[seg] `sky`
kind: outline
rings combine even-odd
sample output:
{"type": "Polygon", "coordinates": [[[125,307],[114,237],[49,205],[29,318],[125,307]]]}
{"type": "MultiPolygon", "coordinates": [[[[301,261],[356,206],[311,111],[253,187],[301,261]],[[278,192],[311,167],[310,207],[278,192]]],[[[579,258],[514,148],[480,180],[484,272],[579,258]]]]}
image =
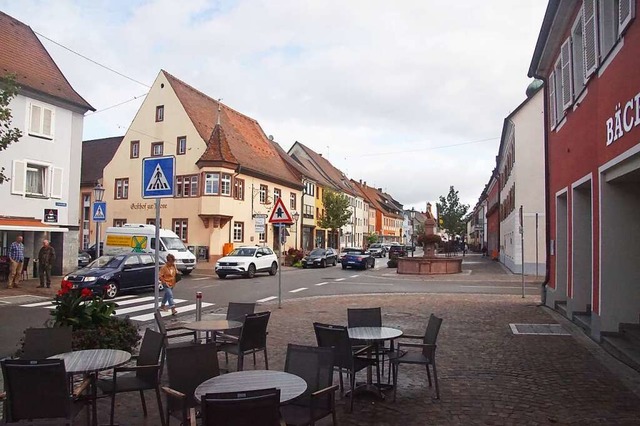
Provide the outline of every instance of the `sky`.
{"type": "Polygon", "coordinates": [[[124,135],[151,84],[162,69],[229,106],[257,120],[265,132],[287,150],[296,140],[319,152],[352,179],[366,181],[368,185],[382,188],[407,208],[425,209],[426,201],[434,203],[454,185],[462,202],[474,207],[495,165],[504,118],[526,99],[527,73],[547,3],[543,0],[486,0],[482,1],[406,0],[395,1],[361,0],[219,0],[0,0],[0,10],[32,27],[76,91],[98,110],[84,119],[84,140],[124,135]]]}

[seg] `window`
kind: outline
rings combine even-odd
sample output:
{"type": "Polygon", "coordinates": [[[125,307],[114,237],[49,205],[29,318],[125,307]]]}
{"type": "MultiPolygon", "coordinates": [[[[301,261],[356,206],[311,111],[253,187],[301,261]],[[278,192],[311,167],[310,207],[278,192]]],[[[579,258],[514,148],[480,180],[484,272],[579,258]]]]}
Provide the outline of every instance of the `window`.
{"type": "Polygon", "coordinates": [[[244,223],[242,222],[234,222],[233,229],[233,236],[234,242],[243,242],[244,238],[244,223]]]}
{"type": "Polygon", "coordinates": [[[314,218],[314,207],[309,205],[304,205],[303,213],[303,217],[305,218],[312,219],[314,218]]]}
{"type": "Polygon", "coordinates": [[[231,196],[231,176],[232,175],[223,173],[221,176],[221,192],[220,190],[221,195],[227,196],[231,196]]]}
{"type": "Polygon", "coordinates": [[[618,22],[619,0],[609,0],[605,1],[599,1],[598,26],[600,59],[602,60],[606,57],[616,43],[618,36],[618,22]]]}
{"type": "Polygon", "coordinates": [[[584,70],[584,42],[583,37],[582,16],[580,15],[576,20],[572,28],[571,41],[572,60],[573,68],[573,87],[574,97],[577,98],[581,93],[585,85],[584,70]]]}
{"type": "Polygon", "coordinates": [[[139,158],[139,151],[140,141],[138,140],[134,141],[131,141],[130,144],[130,158],[139,158]]]}
{"type": "Polygon", "coordinates": [[[205,173],[205,184],[204,195],[218,195],[220,188],[220,173],[205,173]]]}
{"type": "Polygon", "coordinates": [[[572,80],[571,48],[571,40],[567,39],[561,46],[561,52],[560,56],[561,60],[561,70],[562,92],[561,100],[563,111],[570,107],[573,101],[572,80]]]}
{"type": "Polygon", "coordinates": [[[177,138],[177,149],[176,151],[177,155],[183,155],[186,153],[186,149],[187,141],[186,136],[181,136],[177,138]]]}
{"type": "Polygon", "coordinates": [[[127,223],[127,219],[114,219],[113,222],[113,226],[116,227],[122,227],[127,223]]]}
{"type": "Polygon", "coordinates": [[[258,234],[258,238],[259,242],[267,242],[267,233],[265,232],[263,232],[258,234]]]}
{"type": "Polygon", "coordinates": [[[244,184],[245,184],[243,179],[235,179],[234,186],[234,199],[240,200],[244,200],[244,184]]]}
{"type": "Polygon", "coordinates": [[[185,175],[181,176],[176,176],[176,184],[175,197],[195,197],[199,196],[198,187],[198,175],[185,175]]]}
{"type": "Polygon", "coordinates": [[[583,21],[584,60],[585,74],[585,80],[587,80],[596,69],[598,65],[598,57],[597,53],[598,47],[598,41],[596,13],[596,0],[584,0],[582,9],[583,21]]]}
{"type": "Polygon", "coordinates": [[[290,196],[290,209],[292,210],[296,210],[297,202],[295,193],[291,193],[290,196]]]}
{"type": "Polygon", "coordinates": [[[320,192],[321,188],[319,187],[318,186],[316,193],[316,199],[320,199],[320,192]]]}
{"type": "Polygon", "coordinates": [[[188,241],[187,235],[188,231],[188,220],[183,218],[179,219],[172,219],[172,227],[175,234],[177,234],[180,239],[184,242],[188,241]]]}
{"type": "Polygon", "coordinates": [[[261,204],[266,204],[267,202],[268,187],[265,185],[260,184],[259,195],[259,200],[261,204]]]}
{"type": "Polygon", "coordinates": [[[11,194],[23,195],[31,197],[39,197],[62,198],[63,188],[63,168],[53,167],[49,164],[37,162],[30,162],[19,160],[13,160],[11,179],[11,194]]]}
{"type": "Polygon", "coordinates": [[[275,201],[281,197],[281,190],[278,188],[274,188],[274,201],[275,201]]]}
{"type": "Polygon", "coordinates": [[[47,181],[46,178],[47,171],[47,167],[42,166],[33,164],[27,164],[26,175],[26,184],[25,191],[27,195],[46,196],[45,190],[47,181]]]}
{"type": "MultiPolygon", "coordinates": [[[[146,224],[149,225],[155,225],[155,218],[147,218],[146,220],[146,224]]],[[[162,218],[160,218],[159,225],[160,228],[162,228],[162,218]]]]}
{"type": "Polygon", "coordinates": [[[556,62],[554,70],[555,78],[555,115],[556,113],[555,122],[558,123],[561,121],[564,115],[564,112],[562,104],[562,96],[563,92],[562,79],[562,69],[561,60],[559,57],[556,62]]]}
{"type": "Polygon", "coordinates": [[[31,135],[53,140],[54,118],[55,114],[53,109],[44,106],[31,103],[30,105],[29,120],[29,134],[31,135]]]}
{"type": "Polygon", "coordinates": [[[127,199],[128,197],[129,178],[121,178],[115,180],[115,189],[114,193],[115,195],[115,199],[127,199]]]}
{"type": "Polygon", "coordinates": [[[305,185],[305,194],[312,196],[316,195],[315,194],[315,184],[312,182],[306,182],[305,185]]]}
{"type": "Polygon", "coordinates": [[[164,119],[164,106],[162,105],[156,107],[156,112],[155,121],[158,122],[162,122],[164,119]]]}
{"type": "Polygon", "coordinates": [[[163,154],[163,142],[155,142],[151,144],[151,156],[162,156],[163,154]]]}

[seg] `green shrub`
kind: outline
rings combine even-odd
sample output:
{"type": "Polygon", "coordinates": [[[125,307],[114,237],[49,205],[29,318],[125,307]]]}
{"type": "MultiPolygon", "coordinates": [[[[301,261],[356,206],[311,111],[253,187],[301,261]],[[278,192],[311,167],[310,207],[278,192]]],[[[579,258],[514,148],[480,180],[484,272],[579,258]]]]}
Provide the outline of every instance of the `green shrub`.
{"type": "Polygon", "coordinates": [[[115,317],[111,317],[107,322],[99,326],[78,329],[73,332],[73,350],[96,349],[103,348],[124,350],[131,353],[136,347],[141,337],[137,328],[129,318],[122,319],[115,317]]]}
{"type": "Polygon", "coordinates": [[[398,266],[398,261],[396,256],[394,256],[387,261],[387,266],[390,268],[397,268],[398,266]]]}

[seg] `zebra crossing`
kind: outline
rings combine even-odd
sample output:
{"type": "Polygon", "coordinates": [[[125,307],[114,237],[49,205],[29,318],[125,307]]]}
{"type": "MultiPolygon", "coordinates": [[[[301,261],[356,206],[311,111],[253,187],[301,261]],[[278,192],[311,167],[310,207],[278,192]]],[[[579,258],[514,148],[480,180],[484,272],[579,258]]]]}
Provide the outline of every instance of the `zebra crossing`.
{"type": "MultiPolygon", "coordinates": [[[[154,296],[123,295],[110,300],[118,305],[116,309],[115,315],[119,317],[124,317],[128,316],[132,321],[141,322],[147,322],[153,320],[154,316],[154,296]]],[[[184,299],[174,298],[174,301],[179,314],[191,312],[196,310],[196,304],[184,299]]],[[[37,308],[54,309],[55,306],[51,300],[32,303],[22,304],[18,305],[27,308],[37,308]]],[[[213,303],[202,302],[202,308],[214,306],[213,303]]],[[[161,312],[162,316],[171,316],[171,311],[161,312]]],[[[161,298],[159,298],[159,303],[161,302],[161,298]]]]}

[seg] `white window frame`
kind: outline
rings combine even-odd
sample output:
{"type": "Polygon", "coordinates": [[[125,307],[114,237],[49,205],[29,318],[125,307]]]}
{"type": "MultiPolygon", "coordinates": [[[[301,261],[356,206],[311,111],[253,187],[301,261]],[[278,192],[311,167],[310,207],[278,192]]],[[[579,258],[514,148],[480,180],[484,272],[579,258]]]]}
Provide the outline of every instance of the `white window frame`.
{"type": "Polygon", "coordinates": [[[596,70],[599,64],[599,57],[598,53],[599,49],[598,43],[599,39],[598,32],[598,19],[597,15],[598,7],[596,0],[584,0],[582,8],[583,30],[584,56],[584,65],[585,69],[584,73],[585,77],[585,85],[590,77],[596,70]],[[591,47],[593,48],[594,63],[590,67],[587,58],[589,52],[587,50],[591,47]],[[589,3],[594,12],[588,17],[586,13],[589,3]],[[594,33],[589,36],[588,32],[589,28],[594,33]],[[593,40],[593,46],[588,46],[590,40],[593,40]]]}
{"type": "Polygon", "coordinates": [[[617,42],[619,31],[619,16],[620,10],[619,3],[613,0],[601,1],[598,2],[598,36],[600,63],[604,60],[613,49],[617,42]]]}
{"type": "Polygon", "coordinates": [[[55,110],[53,106],[48,106],[44,104],[35,102],[28,102],[29,109],[27,115],[27,120],[26,127],[28,130],[28,134],[34,136],[50,140],[54,140],[55,128],[55,110]],[[40,116],[38,119],[37,128],[32,128],[33,121],[33,117],[34,108],[40,108],[40,116]],[[44,129],[45,121],[45,112],[49,112],[50,120],[50,126],[49,133],[46,133],[44,129]]]}
{"type": "Polygon", "coordinates": [[[562,77],[562,66],[561,59],[559,56],[554,66],[555,82],[555,101],[556,123],[560,124],[564,116],[564,111],[562,103],[562,94],[564,91],[562,77]]]}
{"type": "Polygon", "coordinates": [[[216,172],[205,172],[205,176],[204,195],[219,195],[220,191],[220,173],[216,172]],[[216,187],[216,182],[217,184],[217,190],[216,187]]]}
{"type": "Polygon", "coordinates": [[[26,175],[25,180],[25,195],[31,196],[44,197],[47,195],[47,189],[46,189],[48,181],[47,179],[48,171],[48,167],[40,164],[32,163],[27,163],[25,171],[26,175]],[[29,183],[30,177],[30,173],[34,173],[38,175],[40,182],[38,186],[41,188],[40,192],[31,190],[29,183]]]}
{"type": "Polygon", "coordinates": [[[571,32],[571,44],[572,66],[572,73],[573,91],[574,99],[578,98],[585,86],[584,61],[584,38],[582,12],[582,8],[572,27],[571,32]],[[580,44],[578,46],[576,36],[578,33],[580,38],[579,40],[580,44]]]}
{"type": "Polygon", "coordinates": [[[279,188],[274,188],[274,196],[273,198],[275,202],[278,198],[281,198],[282,192],[283,191],[279,188]]]}
{"type": "Polygon", "coordinates": [[[187,140],[186,136],[182,136],[177,138],[177,152],[176,150],[177,155],[182,155],[186,154],[187,140]]]}
{"type": "Polygon", "coordinates": [[[128,199],[129,178],[115,178],[115,184],[114,199],[118,200],[123,199],[128,199]]]}
{"type": "Polygon", "coordinates": [[[243,239],[244,233],[244,223],[242,222],[235,222],[234,220],[233,227],[233,241],[236,242],[242,242],[245,240],[243,239]]]}
{"type": "Polygon", "coordinates": [[[635,18],[635,0],[619,0],[618,21],[618,36],[621,37],[624,33],[633,19],[635,18]],[[627,12],[626,16],[624,15],[625,11],[627,12]]]}
{"type": "Polygon", "coordinates": [[[153,157],[162,156],[164,151],[164,143],[162,142],[154,142],[153,144],[152,142],[151,152],[151,156],[153,157]],[[157,149],[160,152],[156,152],[157,149]]]}
{"type": "Polygon", "coordinates": [[[232,178],[231,174],[225,173],[221,173],[220,182],[220,194],[224,196],[230,196],[232,195],[231,188],[231,184],[232,178]]]}
{"type": "Polygon", "coordinates": [[[561,69],[562,91],[562,98],[561,96],[563,110],[569,109],[573,102],[573,86],[572,82],[573,78],[572,59],[571,37],[568,37],[561,47],[561,69]]]}
{"type": "Polygon", "coordinates": [[[263,184],[260,184],[259,189],[259,202],[262,204],[266,204],[267,202],[268,186],[263,184]]]}

